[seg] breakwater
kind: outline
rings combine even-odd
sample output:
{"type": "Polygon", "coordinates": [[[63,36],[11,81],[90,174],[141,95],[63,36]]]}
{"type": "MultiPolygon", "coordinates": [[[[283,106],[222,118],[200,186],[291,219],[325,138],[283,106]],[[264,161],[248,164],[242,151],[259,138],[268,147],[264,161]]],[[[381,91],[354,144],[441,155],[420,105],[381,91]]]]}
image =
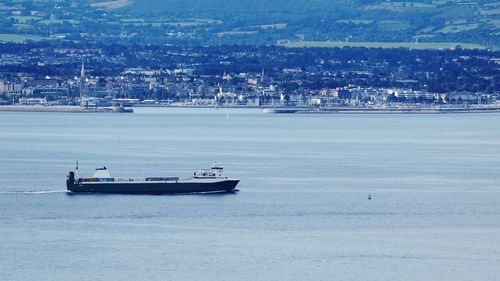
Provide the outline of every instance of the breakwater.
{"type": "Polygon", "coordinates": [[[0,111],[19,112],[50,112],[73,113],[132,113],[133,110],[129,108],[115,107],[108,107],[88,108],[76,106],[19,106],[16,105],[12,106],[0,106],[0,111]]]}
{"type": "Polygon", "coordinates": [[[262,110],[267,113],[284,114],[435,114],[458,113],[491,113],[500,112],[500,107],[473,107],[469,108],[269,108],[262,110]]]}

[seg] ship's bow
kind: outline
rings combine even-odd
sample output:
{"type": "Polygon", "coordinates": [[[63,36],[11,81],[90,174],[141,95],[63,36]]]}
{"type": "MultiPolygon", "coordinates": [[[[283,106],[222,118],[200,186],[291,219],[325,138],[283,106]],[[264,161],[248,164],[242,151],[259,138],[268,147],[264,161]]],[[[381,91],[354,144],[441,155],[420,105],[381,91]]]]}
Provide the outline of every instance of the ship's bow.
{"type": "Polygon", "coordinates": [[[227,180],[225,184],[225,190],[229,192],[234,191],[236,187],[239,182],[239,180],[235,179],[229,179],[231,180],[227,180]]]}

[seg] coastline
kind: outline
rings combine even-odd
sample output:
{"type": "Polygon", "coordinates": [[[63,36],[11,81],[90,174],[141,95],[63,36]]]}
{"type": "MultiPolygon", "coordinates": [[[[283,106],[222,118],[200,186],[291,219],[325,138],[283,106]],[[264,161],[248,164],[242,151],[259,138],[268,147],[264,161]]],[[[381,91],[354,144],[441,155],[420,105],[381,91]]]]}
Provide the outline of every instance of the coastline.
{"type": "Polygon", "coordinates": [[[35,106],[23,105],[5,105],[0,107],[0,112],[48,112],[71,113],[130,113],[134,110],[123,110],[119,108],[102,107],[96,108],[86,108],[78,106],[41,106],[33,105],[35,106]]]}
{"type": "Polygon", "coordinates": [[[321,109],[317,108],[316,109],[306,108],[267,108],[263,110],[265,113],[282,114],[452,114],[475,113],[500,113],[500,107],[479,107],[475,108],[325,108],[321,109]]]}
{"type": "MultiPolygon", "coordinates": [[[[267,107],[239,106],[235,105],[214,107],[213,106],[179,105],[159,105],[147,106],[143,105],[136,107],[141,108],[198,108],[229,109],[262,109],[263,113],[280,114],[453,114],[476,113],[500,113],[500,107],[494,106],[470,107],[436,107],[414,108],[349,108],[343,107],[321,108],[299,107],[267,107]]],[[[131,113],[135,111],[131,108],[111,107],[86,108],[78,106],[51,106],[29,105],[0,105],[0,112],[42,112],[75,113],[131,113]]]]}

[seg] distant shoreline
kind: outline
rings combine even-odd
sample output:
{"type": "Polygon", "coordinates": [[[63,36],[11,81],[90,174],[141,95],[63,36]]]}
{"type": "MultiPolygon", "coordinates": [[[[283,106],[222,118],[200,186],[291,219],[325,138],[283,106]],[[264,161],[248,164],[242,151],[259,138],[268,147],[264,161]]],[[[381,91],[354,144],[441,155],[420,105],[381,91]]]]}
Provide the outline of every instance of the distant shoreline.
{"type": "MultiPolygon", "coordinates": [[[[287,107],[269,107],[239,106],[235,105],[231,106],[221,106],[217,107],[211,106],[189,105],[153,105],[149,106],[145,105],[141,105],[136,108],[185,108],[224,109],[261,109],[264,113],[279,114],[451,114],[474,113],[500,113],[500,107],[482,107],[460,108],[401,108],[344,108],[340,107],[332,108],[287,107]]],[[[114,113],[133,112],[132,108],[124,110],[119,108],[104,107],[92,108],[86,108],[78,106],[66,106],[14,105],[1,105],[0,112],[35,112],[70,113],[114,113]]]]}
{"type": "Polygon", "coordinates": [[[451,114],[474,113],[500,113],[500,107],[480,107],[476,108],[406,108],[385,108],[381,109],[375,108],[329,108],[321,109],[299,108],[269,108],[262,110],[267,113],[280,114],[451,114]]]}
{"type": "Polygon", "coordinates": [[[0,107],[0,112],[48,112],[71,113],[121,113],[122,111],[107,107],[90,108],[86,108],[78,106],[39,106],[35,105],[31,106],[27,105],[4,105],[0,107]]]}

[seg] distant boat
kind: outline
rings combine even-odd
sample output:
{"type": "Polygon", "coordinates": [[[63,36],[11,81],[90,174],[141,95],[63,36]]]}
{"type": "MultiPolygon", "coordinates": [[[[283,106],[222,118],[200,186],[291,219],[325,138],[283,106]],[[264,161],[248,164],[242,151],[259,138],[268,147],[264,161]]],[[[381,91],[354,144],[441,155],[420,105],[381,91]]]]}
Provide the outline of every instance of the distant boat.
{"type": "Polygon", "coordinates": [[[274,108],[267,108],[263,109],[263,112],[266,113],[278,113],[282,114],[284,113],[291,114],[296,113],[302,110],[301,108],[278,108],[272,107],[274,108]]]}
{"type": "Polygon", "coordinates": [[[113,113],[114,112],[121,113],[132,113],[135,111],[131,108],[126,108],[122,106],[116,106],[112,108],[113,113]]]}
{"type": "Polygon", "coordinates": [[[121,103],[112,107],[113,112],[124,113],[133,113],[134,111],[133,109],[129,107],[124,107],[126,106],[122,103],[121,103]]]}
{"type": "Polygon", "coordinates": [[[67,177],[66,185],[68,190],[72,192],[103,193],[138,194],[168,194],[191,193],[233,192],[239,182],[239,179],[231,179],[223,175],[223,167],[219,165],[212,165],[211,169],[202,169],[194,173],[192,177],[181,179],[177,177],[151,177],[136,179],[118,179],[112,177],[106,167],[96,169],[95,173],[92,177],[75,179],[76,171],[70,171],[67,177]]]}

